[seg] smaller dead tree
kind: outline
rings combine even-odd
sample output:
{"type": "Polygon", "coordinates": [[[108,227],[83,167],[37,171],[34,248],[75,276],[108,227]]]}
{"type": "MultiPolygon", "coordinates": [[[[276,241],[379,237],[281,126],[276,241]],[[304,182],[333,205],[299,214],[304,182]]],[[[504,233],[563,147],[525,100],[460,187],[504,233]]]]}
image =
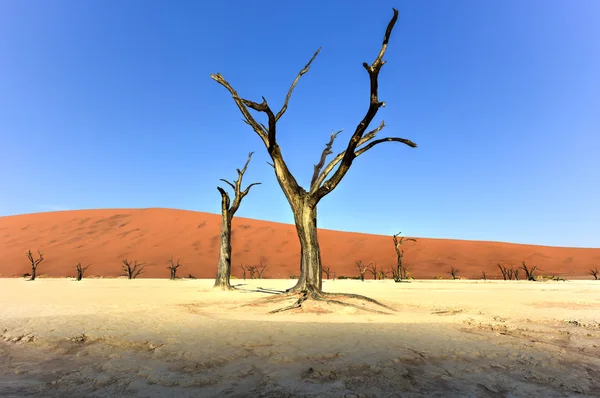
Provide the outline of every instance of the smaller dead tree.
{"type": "Polygon", "coordinates": [[[499,263],[496,264],[499,268],[502,274],[504,280],[511,280],[516,279],[514,280],[519,280],[519,269],[516,269],[512,267],[510,268],[503,266],[499,263]]]}
{"type": "Polygon", "coordinates": [[[487,276],[485,271],[482,271],[481,274],[482,279],[485,281],[487,281],[487,276]]]}
{"type": "Polygon", "coordinates": [[[29,280],[30,281],[34,281],[36,278],[38,265],[44,260],[43,254],[38,250],[38,255],[40,256],[36,259],[35,260],[32,253],[30,249],[27,253],[27,256],[31,264],[31,274],[29,280]]]}
{"type": "Polygon", "coordinates": [[[120,276],[127,276],[129,280],[130,279],[135,279],[138,275],[142,273],[142,272],[145,267],[145,263],[142,263],[138,264],[136,259],[132,265],[127,259],[123,259],[122,261],[124,265],[122,266],[122,270],[125,272],[120,276]]]}
{"type": "Polygon", "coordinates": [[[453,266],[451,266],[451,268],[449,272],[448,272],[451,276],[453,280],[459,279],[458,278],[458,276],[459,270],[457,269],[453,266]]]}
{"type": "Polygon", "coordinates": [[[86,265],[88,266],[82,267],[80,261],[76,266],[77,277],[76,278],[77,281],[81,281],[84,273],[91,264],[86,265]]]}
{"type": "Polygon", "coordinates": [[[257,266],[257,273],[258,279],[263,279],[264,273],[267,267],[267,265],[265,262],[263,265],[262,261],[260,265],[260,269],[259,271],[257,266]]]}
{"type": "Polygon", "coordinates": [[[242,183],[243,177],[252,158],[253,152],[250,152],[244,166],[241,170],[237,168],[238,178],[232,182],[225,179],[220,179],[233,189],[234,195],[233,202],[230,198],[229,194],[221,187],[217,187],[221,197],[221,227],[219,255],[215,282],[213,287],[222,290],[230,290],[234,289],[230,283],[231,273],[232,241],[232,220],[240,205],[242,200],[249,192],[252,187],[261,183],[253,183],[248,185],[246,189],[242,189],[242,183]]]}
{"type": "Polygon", "coordinates": [[[598,280],[599,278],[600,272],[598,268],[597,267],[594,269],[590,269],[590,276],[591,274],[594,278],[594,280],[598,280]]]}
{"type": "Polygon", "coordinates": [[[365,274],[368,269],[371,266],[369,265],[363,266],[362,260],[358,261],[356,261],[356,264],[358,268],[360,275],[360,280],[364,282],[365,278],[365,274]]]}
{"type": "Polygon", "coordinates": [[[508,269],[507,267],[502,265],[499,263],[497,263],[497,265],[500,270],[504,280],[506,281],[508,277],[508,269]]]}
{"type": "Polygon", "coordinates": [[[322,269],[323,273],[325,273],[327,280],[331,279],[330,278],[330,275],[331,271],[330,267],[323,267],[322,269]]]}
{"type": "Polygon", "coordinates": [[[373,279],[376,280],[377,280],[378,274],[377,264],[376,263],[372,263],[374,264],[371,264],[368,270],[373,276],[373,279]]]}
{"type": "Polygon", "coordinates": [[[171,256],[168,261],[169,264],[167,268],[170,270],[170,280],[176,280],[177,278],[176,274],[177,270],[180,266],[180,260],[178,259],[176,264],[174,263],[173,258],[172,256],[171,256]]]}
{"type": "Polygon", "coordinates": [[[378,273],[378,278],[381,280],[383,280],[387,278],[387,274],[388,274],[387,272],[383,270],[379,270],[378,273]]]}
{"type": "Polygon", "coordinates": [[[400,248],[402,244],[407,241],[411,241],[418,242],[413,238],[408,238],[402,237],[398,238],[401,233],[400,231],[398,234],[393,235],[393,240],[397,257],[397,262],[396,271],[392,270],[392,274],[394,275],[394,282],[400,282],[408,278],[405,278],[408,274],[407,268],[403,268],[403,262],[404,250],[400,248]]]}
{"type": "Polygon", "coordinates": [[[243,272],[243,280],[246,280],[246,274],[247,268],[242,264],[240,264],[240,266],[243,272]]]}
{"type": "Polygon", "coordinates": [[[525,261],[522,261],[522,264],[521,269],[523,269],[525,271],[526,275],[526,280],[531,281],[536,281],[534,274],[534,273],[538,268],[538,266],[534,266],[530,268],[528,268],[525,261]]]}

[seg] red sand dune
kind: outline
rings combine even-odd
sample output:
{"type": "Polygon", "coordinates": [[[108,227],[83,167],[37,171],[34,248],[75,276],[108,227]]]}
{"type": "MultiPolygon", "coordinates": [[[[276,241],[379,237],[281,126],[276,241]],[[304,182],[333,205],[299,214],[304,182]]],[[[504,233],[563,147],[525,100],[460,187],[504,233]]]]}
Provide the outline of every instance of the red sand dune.
{"type": "MultiPolygon", "coordinates": [[[[154,209],[117,209],[52,212],[0,217],[0,276],[7,277],[21,275],[30,271],[26,253],[30,249],[35,253],[39,249],[46,259],[39,265],[38,274],[56,277],[75,275],[74,268],[77,263],[92,264],[85,275],[118,276],[121,272],[121,260],[125,258],[146,263],[145,271],[139,277],[168,278],[167,261],[170,255],[181,259],[182,266],[178,271],[179,276],[193,275],[200,278],[213,278],[216,272],[220,229],[220,215],[180,210],[154,209]]],[[[487,272],[488,278],[500,278],[497,262],[510,266],[519,266],[524,259],[530,265],[540,265],[540,274],[555,274],[570,278],[590,278],[589,268],[600,267],[600,249],[550,247],[493,242],[418,238],[418,243],[406,242],[404,260],[415,278],[447,277],[451,265],[460,270],[459,276],[479,280],[482,270],[487,272]]],[[[286,278],[299,273],[299,242],[293,225],[240,218],[233,218],[233,276],[241,276],[240,264],[269,264],[264,275],[269,278],[286,278]]],[[[392,237],[325,230],[318,230],[324,264],[338,275],[357,276],[355,261],[372,262],[388,270],[396,262],[392,237]]]]}

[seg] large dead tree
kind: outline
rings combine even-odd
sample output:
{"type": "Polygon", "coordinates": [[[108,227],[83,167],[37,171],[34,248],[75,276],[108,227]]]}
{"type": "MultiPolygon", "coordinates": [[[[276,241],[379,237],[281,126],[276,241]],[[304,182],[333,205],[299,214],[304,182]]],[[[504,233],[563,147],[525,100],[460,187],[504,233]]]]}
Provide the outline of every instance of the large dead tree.
{"type": "Polygon", "coordinates": [[[234,288],[230,285],[231,267],[231,254],[232,250],[231,243],[231,226],[233,217],[240,205],[243,198],[248,194],[251,187],[261,183],[252,183],[244,190],[242,190],[242,180],[252,156],[253,152],[250,152],[248,158],[242,170],[237,169],[238,177],[233,183],[224,179],[220,179],[234,189],[234,199],[232,203],[229,195],[222,187],[217,187],[222,199],[221,204],[222,215],[221,234],[220,248],[217,272],[214,288],[219,288],[223,290],[230,290],[234,288]]]}
{"type": "Polygon", "coordinates": [[[32,253],[30,249],[27,253],[27,256],[31,264],[31,271],[32,269],[29,281],[34,281],[36,278],[38,265],[44,260],[43,254],[38,250],[38,255],[39,255],[38,259],[34,259],[34,258],[32,253]]]}
{"type": "Polygon", "coordinates": [[[403,261],[404,251],[400,246],[406,241],[411,241],[418,242],[413,238],[408,238],[402,237],[398,238],[401,232],[397,234],[393,235],[393,240],[397,257],[397,262],[396,271],[392,270],[394,277],[394,282],[401,282],[404,280],[408,279],[408,268],[403,265],[403,261]]]}
{"type": "Polygon", "coordinates": [[[332,149],[334,141],[341,131],[332,134],[315,166],[309,189],[301,187],[289,169],[283,157],[281,149],[277,141],[277,123],[287,110],[292,93],[301,77],[308,71],[312,63],[320,51],[320,47],[298,74],[290,86],[281,109],[275,112],[264,97],[260,103],[241,97],[228,81],[219,73],[210,76],[228,91],[243,116],[244,122],[250,126],[263,142],[272,160],[272,166],[278,182],[291,207],[301,248],[300,275],[295,286],[285,292],[290,293],[300,293],[299,306],[308,298],[323,300],[325,294],[322,290],[322,269],[321,256],[317,233],[317,206],[321,199],[333,191],[345,176],[356,158],[379,144],[386,142],[398,142],[414,148],[416,144],[407,139],[394,137],[375,139],[377,134],[384,128],[383,120],[375,129],[369,130],[369,126],[377,114],[379,109],[385,105],[378,97],[378,75],[385,61],[383,60],[393,28],[398,18],[398,11],[393,8],[393,16],[386,29],[380,50],[372,64],[362,63],[369,76],[370,92],[368,108],[352,134],[345,149],[334,157],[330,162],[326,164],[327,156],[333,153],[332,149]],[[267,123],[260,123],[250,111],[258,112],[266,115],[267,123]]]}

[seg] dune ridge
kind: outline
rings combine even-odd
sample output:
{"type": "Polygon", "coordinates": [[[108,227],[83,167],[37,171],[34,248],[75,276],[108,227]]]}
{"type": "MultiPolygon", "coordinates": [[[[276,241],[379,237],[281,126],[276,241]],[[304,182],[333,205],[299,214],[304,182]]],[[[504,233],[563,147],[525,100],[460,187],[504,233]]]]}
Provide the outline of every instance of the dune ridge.
{"type": "MultiPolygon", "coordinates": [[[[41,250],[45,258],[38,270],[39,274],[54,277],[73,276],[76,263],[92,264],[85,276],[115,277],[121,275],[121,259],[126,258],[146,263],[146,268],[139,278],[168,278],[167,260],[171,255],[181,260],[182,265],[178,272],[179,276],[193,275],[199,278],[213,278],[216,272],[220,227],[220,215],[193,211],[158,208],[142,209],[108,209],[49,212],[0,217],[0,277],[21,276],[30,270],[25,252],[41,250]]],[[[517,267],[524,260],[530,265],[539,265],[539,274],[558,275],[572,279],[590,279],[589,269],[600,266],[600,248],[570,248],[481,241],[423,238],[417,237],[418,243],[408,242],[404,245],[405,254],[404,261],[413,277],[421,279],[441,277],[447,278],[450,267],[455,266],[463,278],[479,279],[483,270],[489,279],[502,277],[496,263],[517,267]]],[[[241,277],[241,265],[267,263],[265,278],[288,278],[299,273],[299,245],[294,225],[235,217],[232,229],[233,250],[232,257],[233,264],[232,275],[241,277]]],[[[320,229],[319,234],[324,266],[328,266],[336,276],[354,276],[358,274],[355,261],[373,262],[387,270],[395,264],[396,258],[391,237],[320,229]]]]}

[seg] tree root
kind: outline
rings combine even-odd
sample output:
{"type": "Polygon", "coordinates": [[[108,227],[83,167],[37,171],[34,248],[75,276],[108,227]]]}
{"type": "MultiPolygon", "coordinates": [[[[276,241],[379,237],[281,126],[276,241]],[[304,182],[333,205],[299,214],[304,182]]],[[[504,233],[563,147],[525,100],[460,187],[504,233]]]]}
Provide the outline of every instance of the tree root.
{"type": "Polygon", "coordinates": [[[374,309],[365,308],[355,304],[345,302],[335,299],[326,297],[347,298],[366,301],[392,312],[396,312],[394,309],[368,297],[356,294],[338,293],[329,293],[318,291],[302,290],[298,292],[291,291],[272,297],[268,297],[262,300],[269,302],[277,302],[285,300],[291,296],[295,296],[300,292],[300,297],[291,305],[268,312],[271,314],[282,312],[299,308],[301,308],[303,303],[308,300],[313,300],[348,307],[367,312],[389,315],[389,312],[382,311],[374,309]]]}

